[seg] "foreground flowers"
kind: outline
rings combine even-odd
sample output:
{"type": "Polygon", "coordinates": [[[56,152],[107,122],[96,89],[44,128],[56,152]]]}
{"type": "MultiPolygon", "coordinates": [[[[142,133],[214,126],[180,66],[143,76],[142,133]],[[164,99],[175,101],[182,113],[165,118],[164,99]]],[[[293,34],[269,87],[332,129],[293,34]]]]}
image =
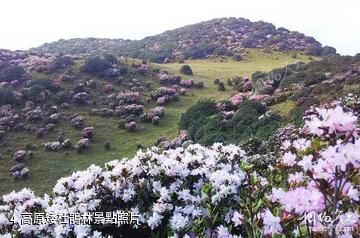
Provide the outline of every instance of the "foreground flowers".
{"type": "Polygon", "coordinates": [[[351,111],[339,106],[334,108],[312,110],[305,124],[305,137],[292,141],[285,141],[282,147],[282,155],[276,164],[259,165],[252,161],[260,156],[247,156],[245,152],[235,145],[215,144],[208,148],[196,144],[189,147],[163,151],[154,147],[144,152],[140,151],[131,159],[115,160],[108,163],[103,168],[93,165],[86,170],[73,173],[70,177],[62,178],[56,183],[51,196],[37,197],[30,190],[24,189],[4,196],[0,208],[0,234],[43,237],[105,237],[109,235],[129,237],[224,237],[257,237],[281,234],[291,237],[325,236],[332,237],[351,237],[359,232],[359,191],[358,186],[360,159],[360,142],[357,131],[357,118],[351,111]],[[21,213],[38,213],[69,215],[73,213],[85,213],[100,212],[129,212],[138,215],[138,223],[105,225],[93,222],[78,224],[57,223],[53,224],[19,224],[21,213]]]}
{"type": "Polygon", "coordinates": [[[285,152],[279,163],[283,164],[282,170],[289,173],[288,186],[288,191],[274,190],[270,197],[273,202],[278,202],[288,218],[287,222],[292,222],[301,233],[301,226],[306,226],[308,233],[314,234],[323,233],[331,237],[350,237],[354,232],[359,232],[358,212],[352,213],[359,209],[359,192],[358,188],[360,161],[360,140],[358,136],[357,118],[349,108],[339,106],[324,108],[316,108],[308,111],[308,116],[305,122],[305,129],[309,134],[308,139],[299,139],[292,142],[287,141],[283,147],[285,152]],[[351,222],[344,221],[343,216],[347,216],[351,222]]]}

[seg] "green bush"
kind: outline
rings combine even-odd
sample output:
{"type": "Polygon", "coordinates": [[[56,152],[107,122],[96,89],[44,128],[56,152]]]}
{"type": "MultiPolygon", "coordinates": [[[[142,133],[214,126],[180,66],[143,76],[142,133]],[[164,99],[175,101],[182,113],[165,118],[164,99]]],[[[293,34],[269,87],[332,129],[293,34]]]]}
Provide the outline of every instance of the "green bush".
{"type": "Polygon", "coordinates": [[[225,56],[230,54],[228,50],[223,46],[219,46],[221,47],[216,48],[213,53],[214,55],[219,56],[225,56]]]}
{"type": "Polygon", "coordinates": [[[35,85],[31,86],[29,91],[28,96],[27,94],[29,100],[34,101],[38,101],[35,99],[39,97],[39,96],[42,92],[44,88],[41,85],[37,84],[33,84],[35,85]]]}
{"type": "Polygon", "coordinates": [[[297,107],[290,111],[288,121],[299,127],[303,126],[304,121],[303,119],[306,109],[306,107],[302,106],[298,107],[297,107]]]}
{"type": "Polygon", "coordinates": [[[242,60],[242,56],[240,54],[236,54],[233,56],[233,60],[237,61],[241,61],[242,60]]]}
{"type": "Polygon", "coordinates": [[[294,93],[290,98],[292,100],[296,101],[302,98],[307,97],[311,94],[312,89],[308,87],[304,87],[304,88],[294,93]]]}
{"type": "Polygon", "coordinates": [[[98,56],[94,57],[87,58],[82,66],[82,71],[86,73],[92,74],[96,74],[101,72],[107,69],[111,68],[111,64],[106,60],[105,59],[98,56]]]}
{"type": "Polygon", "coordinates": [[[60,86],[53,81],[54,80],[48,79],[41,79],[37,80],[33,80],[29,82],[28,86],[32,87],[36,85],[42,88],[42,89],[46,89],[52,92],[57,92],[61,90],[60,86]]]}
{"type": "Polygon", "coordinates": [[[10,65],[6,67],[0,72],[0,81],[3,81],[10,82],[14,80],[23,81],[26,74],[25,70],[22,67],[13,65],[10,65]]]}
{"type": "Polygon", "coordinates": [[[183,65],[182,67],[181,65],[180,72],[183,74],[188,75],[192,75],[193,73],[191,67],[188,65],[183,65]]]}
{"type": "Polygon", "coordinates": [[[118,62],[117,58],[113,55],[111,54],[106,54],[104,57],[105,60],[111,64],[117,64],[118,62]]]}
{"type": "Polygon", "coordinates": [[[316,74],[312,74],[308,75],[308,76],[304,81],[304,86],[308,87],[309,86],[316,84],[318,84],[327,79],[327,78],[324,74],[318,73],[316,74]]]}
{"type": "Polygon", "coordinates": [[[4,105],[9,104],[14,105],[19,103],[19,101],[15,96],[12,90],[7,88],[1,88],[0,91],[0,105],[4,105]]]}
{"type": "Polygon", "coordinates": [[[120,75],[126,75],[128,72],[128,68],[125,66],[121,66],[120,65],[119,70],[120,75]]]}
{"type": "Polygon", "coordinates": [[[226,90],[224,82],[220,82],[218,85],[218,90],[221,91],[225,91],[226,90]]]}
{"type": "MultiPolygon", "coordinates": [[[[246,101],[240,104],[236,113],[231,119],[224,121],[222,116],[216,111],[215,103],[211,101],[202,101],[187,110],[188,111],[182,115],[180,122],[180,129],[186,129],[188,132],[191,139],[198,143],[205,145],[210,145],[216,142],[231,143],[238,143],[245,140],[254,135],[261,141],[266,139],[270,136],[274,134],[276,130],[279,126],[280,116],[274,114],[274,115],[265,116],[260,119],[258,118],[266,112],[266,107],[260,103],[253,101],[246,101]]],[[[233,108],[227,108],[230,110],[233,108]]]]}
{"type": "Polygon", "coordinates": [[[209,55],[213,54],[215,50],[218,46],[213,44],[209,44],[205,42],[200,42],[202,43],[197,44],[186,50],[184,50],[183,54],[185,58],[195,58],[195,59],[207,57],[209,55]]]}
{"type": "Polygon", "coordinates": [[[197,129],[203,123],[207,120],[208,117],[213,115],[217,113],[216,108],[216,104],[214,101],[208,100],[201,100],[194,105],[189,108],[186,112],[182,114],[180,120],[179,124],[179,128],[182,129],[188,130],[189,133],[191,138],[193,139],[197,129]],[[194,133],[190,132],[194,131],[194,133]]]}
{"type": "Polygon", "coordinates": [[[222,122],[222,118],[220,115],[217,115],[207,118],[206,123],[197,130],[195,134],[194,139],[197,143],[208,146],[212,145],[215,142],[220,142],[224,143],[228,142],[228,135],[226,132],[226,127],[225,129],[222,122]]]}

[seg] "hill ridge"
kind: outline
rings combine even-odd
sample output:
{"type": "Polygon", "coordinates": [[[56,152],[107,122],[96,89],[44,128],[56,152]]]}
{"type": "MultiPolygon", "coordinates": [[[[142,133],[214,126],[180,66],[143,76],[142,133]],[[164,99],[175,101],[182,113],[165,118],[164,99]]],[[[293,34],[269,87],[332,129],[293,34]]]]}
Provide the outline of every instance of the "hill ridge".
{"type": "Polygon", "coordinates": [[[161,33],[156,35],[146,37],[140,40],[131,40],[100,38],[75,38],[67,40],[61,40],[44,44],[38,47],[30,49],[30,51],[41,53],[66,54],[76,54],[89,55],[110,52],[117,55],[148,60],[159,63],[175,61],[181,61],[185,59],[198,58],[205,58],[213,56],[229,56],[243,53],[245,48],[265,48],[280,51],[284,51],[299,50],[304,52],[308,55],[336,55],[336,49],[328,46],[324,46],[314,38],[296,31],[291,31],[283,27],[277,27],[271,23],[263,21],[253,21],[243,18],[217,18],[210,20],[188,25],[161,33]]]}

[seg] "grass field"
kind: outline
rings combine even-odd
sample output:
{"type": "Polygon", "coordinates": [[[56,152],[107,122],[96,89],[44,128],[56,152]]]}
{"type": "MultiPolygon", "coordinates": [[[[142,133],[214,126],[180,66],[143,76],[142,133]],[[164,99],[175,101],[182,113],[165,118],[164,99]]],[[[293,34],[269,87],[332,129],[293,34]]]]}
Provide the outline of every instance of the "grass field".
{"type": "MultiPolygon", "coordinates": [[[[130,133],[117,128],[117,118],[102,118],[88,115],[88,108],[78,107],[66,112],[67,116],[76,113],[84,116],[86,125],[94,126],[96,131],[96,137],[91,149],[84,153],[78,154],[74,151],[52,152],[45,152],[41,144],[47,141],[55,141],[59,130],[65,131],[65,138],[70,138],[74,144],[80,137],[81,131],[73,129],[68,121],[64,121],[50,134],[46,138],[40,139],[31,134],[25,132],[13,133],[6,138],[7,148],[1,145],[0,152],[6,157],[0,161],[0,194],[6,193],[26,187],[33,189],[39,194],[50,191],[58,178],[69,175],[74,171],[87,168],[91,164],[101,165],[110,160],[133,156],[137,148],[137,143],[146,147],[150,146],[161,136],[175,137],[178,132],[178,122],[181,115],[184,111],[199,100],[206,98],[215,100],[227,98],[235,92],[230,88],[223,92],[218,91],[213,82],[215,78],[219,78],[226,83],[226,79],[236,75],[243,76],[249,76],[256,71],[269,71],[275,68],[300,61],[306,62],[310,59],[297,52],[297,58],[293,58],[291,53],[286,54],[278,52],[265,53],[263,50],[253,49],[247,52],[243,61],[237,62],[228,57],[224,63],[218,59],[188,60],[184,63],[190,65],[194,74],[190,76],[181,75],[186,79],[192,79],[205,82],[205,88],[191,91],[186,96],[182,96],[178,102],[170,104],[165,107],[165,117],[158,126],[143,124],[136,133],[130,133]],[[20,180],[16,181],[9,175],[9,168],[15,164],[11,156],[16,148],[24,147],[28,143],[36,144],[38,148],[34,149],[35,157],[27,163],[30,170],[30,176],[28,180],[20,180]],[[112,150],[106,151],[103,145],[106,140],[112,140],[112,150]]],[[[172,63],[163,65],[153,64],[152,66],[170,71],[177,75],[182,64],[172,63]]],[[[145,108],[152,108],[155,104],[147,104],[145,108]]]]}
{"type": "Polygon", "coordinates": [[[271,106],[270,109],[277,112],[282,116],[288,116],[291,110],[294,109],[295,105],[295,102],[289,99],[285,101],[271,106]]]}

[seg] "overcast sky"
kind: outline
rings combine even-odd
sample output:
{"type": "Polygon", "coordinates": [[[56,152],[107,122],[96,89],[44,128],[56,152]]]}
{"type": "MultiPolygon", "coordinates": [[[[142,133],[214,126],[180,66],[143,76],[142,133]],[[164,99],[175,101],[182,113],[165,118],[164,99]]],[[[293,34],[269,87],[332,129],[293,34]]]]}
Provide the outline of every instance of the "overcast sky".
{"type": "Polygon", "coordinates": [[[299,31],[314,37],[324,45],[334,46],[339,53],[353,55],[360,52],[360,0],[301,0],[297,1],[281,0],[223,0],[219,1],[205,0],[182,0],[178,1],[166,0],[20,0],[0,0],[0,48],[14,49],[26,49],[60,39],[66,39],[80,37],[97,37],[138,39],[189,24],[220,17],[244,17],[253,21],[262,20],[293,30],[299,31]]]}

